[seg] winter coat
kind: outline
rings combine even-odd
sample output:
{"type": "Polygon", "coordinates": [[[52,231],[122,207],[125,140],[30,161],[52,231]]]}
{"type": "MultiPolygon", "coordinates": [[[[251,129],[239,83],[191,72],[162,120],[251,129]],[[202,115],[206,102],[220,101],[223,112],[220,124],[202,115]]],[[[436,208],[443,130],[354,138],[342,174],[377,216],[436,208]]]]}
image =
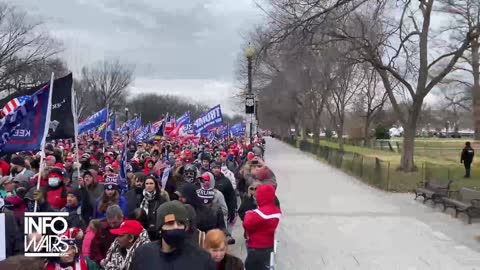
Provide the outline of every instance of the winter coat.
{"type": "MultiPolygon", "coordinates": [[[[147,230],[149,234],[151,240],[157,239],[157,212],[158,208],[167,200],[160,194],[156,194],[154,198],[153,199],[148,201],[147,223],[147,230]]],[[[143,197],[142,200],[143,202],[143,197]]]]}
{"type": "Polygon", "coordinates": [[[461,156],[461,162],[468,163],[472,163],[473,161],[474,156],[474,152],[473,148],[469,147],[465,147],[462,151],[461,156]]]}
{"type": "Polygon", "coordinates": [[[229,179],[227,178],[222,174],[218,175],[220,176],[215,176],[215,189],[218,189],[224,195],[228,210],[228,216],[230,220],[234,219],[237,208],[237,199],[235,191],[229,179]]]}
{"type": "Polygon", "coordinates": [[[271,185],[261,185],[257,187],[256,196],[258,207],[257,209],[246,212],[243,224],[247,237],[247,246],[250,248],[260,249],[273,247],[275,231],[279,223],[281,215],[281,211],[275,204],[275,188],[271,185]]]}
{"type": "Polygon", "coordinates": [[[226,166],[222,166],[221,169],[222,174],[227,178],[229,179],[231,183],[234,190],[236,189],[236,181],[234,173],[226,166]]]}
{"type": "MultiPolygon", "coordinates": [[[[93,239],[90,244],[90,258],[98,264],[100,265],[100,261],[105,258],[110,247],[115,240],[116,236],[110,233],[110,228],[105,218],[100,223],[100,230],[96,231],[93,239]]],[[[85,241],[84,245],[88,244],[85,241]]]]}
{"type": "MultiPolygon", "coordinates": [[[[105,218],[106,212],[107,211],[101,212],[99,212],[98,208],[100,203],[101,197],[97,199],[95,206],[95,213],[94,215],[96,219],[101,218],[105,218]]],[[[127,206],[125,198],[123,196],[119,196],[119,199],[118,204],[122,210],[124,216],[127,216],[128,214],[127,210],[127,206]]]]}
{"type": "Polygon", "coordinates": [[[63,183],[59,186],[54,188],[52,187],[46,187],[46,200],[48,203],[50,205],[55,209],[59,210],[65,207],[66,203],[66,201],[67,193],[70,188],[66,187],[63,183]]]}
{"type": "Polygon", "coordinates": [[[243,221],[245,217],[246,212],[257,208],[257,206],[256,202],[254,198],[250,196],[248,196],[244,198],[238,210],[238,214],[241,220],[243,221]]]}
{"type": "Polygon", "coordinates": [[[130,265],[133,257],[137,249],[141,246],[145,244],[150,243],[150,239],[146,230],[143,230],[142,232],[129,250],[128,249],[125,256],[126,257],[122,256],[122,251],[119,245],[117,239],[113,242],[108,251],[104,263],[105,267],[103,268],[106,270],[129,270],[130,265]]]}
{"type": "Polygon", "coordinates": [[[143,190],[142,188],[136,189],[138,188],[133,188],[126,192],[124,196],[126,200],[127,206],[127,212],[128,214],[132,213],[135,209],[139,207],[141,202],[143,199],[143,193],[142,195],[143,190]]]}
{"type": "Polygon", "coordinates": [[[5,220],[5,235],[2,236],[5,246],[5,253],[6,257],[23,254],[23,246],[24,242],[22,230],[24,228],[19,228],[14,215],[13,212],[7,209],[3,209],[2,213],[4,213],[5,220]]]}
{"type": "Polygon", "coordinates": [[[79,204],[77,207],[73,207],[66,205],[65,207],[61,209],[61,212],[68,212],[69,216],[66,218],[67,222],[69,228],[77,227],[82,229],[82,231],[84,231],[86,227],[87,224],[82,215],[82,208],[79,204]]]}
{"type": "Polygon", "coordinates": [[[215,264],[209,253],[197,247],[190,241],[185,241],[182,246],[181,246],[172,252],[168,253],[163,253],[161,249],[161,241],[156,241],[140,246],[136,251],[134,255],[130,266],[130,270],[168,269],[185,270],[195,269],[196,270],[216,270],[215,264]]]}
{"type": "Polygon", "coordinates": [[[220,262],[216,264],[217,266],[216,270],[244,270],[244,265],[241,259],[229,254],[225,254],[225,255],[224,259],[220,262]]]}
{"type": "MultiPolygon", "coordinates": [[[[149,162],[152,161],[153,161],[153,159],[149,157],[150,158],[146,158],[144,164],[143,172],[147,175],[154,173],[155,173],[155,171],[154,166],[152,169],[148,169],[148,167],[147,167],[149,162]]],[[[155,163],[154,164],[155,166],[155,163]]]]}

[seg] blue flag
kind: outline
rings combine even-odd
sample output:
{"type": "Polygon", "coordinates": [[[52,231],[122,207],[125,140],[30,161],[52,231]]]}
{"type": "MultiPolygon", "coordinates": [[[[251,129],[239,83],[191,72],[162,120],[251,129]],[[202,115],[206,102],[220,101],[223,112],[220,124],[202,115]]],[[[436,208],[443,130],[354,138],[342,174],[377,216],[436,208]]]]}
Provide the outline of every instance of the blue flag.
{"type": "Polygon", "coordinates": [[[49,111],[50,86],[49,84],[36,92],[13,112],[0,120],[0,153],[9,153],[23,151],[33,151],[40,150],[41,148],[42,141],[48,131],[47,123],[51,121],[47,119],[50,115],[49,111]]]}
{"type": "Polygon", "coordinates": [[[202,114],[199,118],[195,120],[193,124],[194,130],[196,134],[202,134],[202,131],[207,130],[209,130],[215,127],[217,127],[223,124],[223,119],[220,105],[217,105],[209,110],[208,112],[202,114]]]}
{"type": "Polygon", "coordinates": [[[113,133],[116,129],[116,116],[117,115],[113,114],[109,117],[108,125],[104,124],[100,126],[99,131],[99,136],[102,138],[106,138],[106,140],[108,143],[109,144],[113,144],[113,133]],[[107,132],[106,134],[104,133],[107,132]]]}
{"type": "Polygon", "coordinates": [[[244,136],[245,134],[246,128],[245,124],[241,123],[237,123],[237,124],[231,126],[229,131],[231,136],[244,136]]]}
{"type": "Polygon", "coordinates": [[[147,125],[146,125],[142,128],[138,129],[140,130],[135,137],[135,141],[138,142],[144,141],[146,140],[151,129],[151,125],[149,124],[147,125]]]}
{"type": "Polygon", "coordinates": [[[91,116],[81,123],[79,123],[79,134],[82,134],[92,130],[96,130],[96,129],[107,121],[108,114],[108,110],[109,109],[105,108],[91,116]]]}

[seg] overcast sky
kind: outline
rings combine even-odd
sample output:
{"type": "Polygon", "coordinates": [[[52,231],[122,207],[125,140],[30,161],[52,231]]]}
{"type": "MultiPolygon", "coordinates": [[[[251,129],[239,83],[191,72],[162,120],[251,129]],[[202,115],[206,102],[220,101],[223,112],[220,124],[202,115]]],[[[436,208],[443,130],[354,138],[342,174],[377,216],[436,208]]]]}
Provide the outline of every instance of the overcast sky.
{"type": "Polygon", "coordinates": [[[75,75],[81,67],[106,58],[117,58],[136,67],[136,81],[132,87],[133,93],[141,91],[183,95],[210,105],[221,103],[224,111],[242,110],[233,106],[231,98],[235,93],[234,66],[244,41],[242,36],[262,20],[262,15],[251,0],[177,0],[173,1],[157,0],[8,0],[13,4],[40,18],[46,22],[46,26],[54,36],[62,41],[66,50],[63,55],[75,75]]]}

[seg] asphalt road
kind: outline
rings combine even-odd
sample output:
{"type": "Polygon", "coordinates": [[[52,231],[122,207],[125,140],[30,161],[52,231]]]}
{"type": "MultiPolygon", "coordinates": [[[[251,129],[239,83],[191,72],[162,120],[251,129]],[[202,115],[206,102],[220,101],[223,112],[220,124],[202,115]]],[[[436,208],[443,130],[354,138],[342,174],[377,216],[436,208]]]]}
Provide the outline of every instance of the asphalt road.
{"type": "MultiPolygon", "coordinates": [[[[473,225],[467,225],[464,218],[456,219],[451,216],[451,212],[442,213],[440,209],[433,209],[431,205],[423,205],[420,201],[413,201],[413,194],[391,194],[374,189],[354,178],[317,160],[313,157],[277,140],[268,138],[267,143],[266,162],[276,174],[279,187],[277,191],[284,215],[277,233],[278,245],[276,270],[339,269],[394,269],[405,270],[422,269],[449,270],[480,269],[480,243],[474,237],[480,234],[480,220],[475,220],[473,225]]],[[[237,223],[234,233],[238,243],[232,247],[233,253],[245,259],[246,253],[242,233],[241,224],[237,223]]]]}

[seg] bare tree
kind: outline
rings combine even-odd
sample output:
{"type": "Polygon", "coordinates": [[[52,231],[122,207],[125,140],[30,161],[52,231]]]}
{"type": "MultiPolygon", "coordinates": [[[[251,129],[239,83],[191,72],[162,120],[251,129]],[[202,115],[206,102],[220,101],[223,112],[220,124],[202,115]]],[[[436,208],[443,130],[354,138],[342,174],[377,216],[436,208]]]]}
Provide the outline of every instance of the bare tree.
{"type": "MultiPolygon", "coordinates": [[[[39,83],[39,78],[34,76],[31,72],[40,66],[52,63],[46,60],[58,53],[60,49],[57,43],[46,33],[41,29],[42,23],[36,22],[28,17],[26,13],[12,6],[2,3],[0,5],[0,93],[6,91],[10,94],[20,89],[32,86],[39,83]]],[[[41,76],[41,82],[45,82],[45,78],[41,76]]]]}
{"type": "Polygon", "coordinates": [[[112,110],[120,111],[125,103],[128,87],[133,80],[133,68],[127,65],[123,64],[118,60],[108,61],[104,60],[89,68],[85,66],[82,70],[82,78],[85,82],[87,91],[95,96],[96,106],[97,110],[107,106],[112,110]]]}
{"type": "MultiPolygon", "coordinates": [[[[471,97],[473,97],[473,110],[475,137],[476,139],[480,139],[480,56],[480,44],[478,34],[478,26],[480,18],[480,2],[477,0],[439,0],[444,4],[440,10],[455,18],[456,24],[457,35],[452,36],[458,40],[461,40],[471,32],[471,42],[470,47],[461,58],[459,65],[453,69],[460,72],[459,76],[449,76],[449,80],[464,84],[471,89],[472,94],[463,96],[460,100],[471,97]],[[462,79],[465,77],[469,78],[466,80],[462,79]]],[[[454,93],[451,105],[454,106],[449,108],[456,108],[459,97],[458,91],[454,93]]]]}
{"type": "Polygon", "coordinates": [[[332,122],[338,137],[339,148],[343,150],[344,141],[343,137],[344,133],[345,115],[347,108],[353,100],[353,98],[358,92],[365,79],[366,75],[361,69],[360,65],[345,61],[337,66],[337,71],[338,77],[336,81],[336,87],[333,88],[332,94],[332,102],[328,105],[326,107],[331,117],[332,122]]]}
{"type": "Polygon", "coordinates": [[[365,74],[365,80],[363,84],[360,89],[358,97],[360,105],[363,111],[363,115],[361,115],[365,118],[364,129],[364,146],[367,146],[370,138],[370,128],[372,123],[377,116],[378,112],[382,110],[388,98],[387,93],[384,88],[380,86],[380,79],[376,70],[366,63],[361,66],[363,67],[365,74]]]}
{"type": "Polygon", "coordinates": [[[457,62],[468,47],[475,33],[470,31],[460,43],[453,43],[448,46],[453,48],[447,53],[436,50],[435,43],[431,40],[433,33],[430,25],[433,9],[434,0],[427,1],[421,0],[419,9],[422,21],[420,25],[417,21],[418,15],[414,13],[413,5],[414,1],[409,0],[403,3],[403,11],[398,23],[392,24],[390,19],[381,14],[384,7],[380,7],[372,14],[352,13],[349,17],[351,23],[357,27],[356,31],[352,31],[348,28],[338,30],[335,37],[350,41],[353,49],[360,53],[362,61],[366,61],[373,65],[381,77],[384,87],[388,94],[391,104],[403,126],[405,131],[402,155],[400,168],[407,171],[415,170],[414,155],[414,141],[417,130],[417,124],[425,97],[436,86],[451,72],[457,62]],[[406,95],[409,101],[408,109],[406,113],[399,107],[398,97],[393,86],[398,81],[406,90],[406,95]],[[429,58],[434,52],[436,56],[431,62],[429,58]],[[378,34],[378,28],[383,29],[383,35],[378,34]],[[387,48],[387,54],[382,54],[381,50],[387,48]],[[392,43],[395,38],[398,42],[392,43]]]}

